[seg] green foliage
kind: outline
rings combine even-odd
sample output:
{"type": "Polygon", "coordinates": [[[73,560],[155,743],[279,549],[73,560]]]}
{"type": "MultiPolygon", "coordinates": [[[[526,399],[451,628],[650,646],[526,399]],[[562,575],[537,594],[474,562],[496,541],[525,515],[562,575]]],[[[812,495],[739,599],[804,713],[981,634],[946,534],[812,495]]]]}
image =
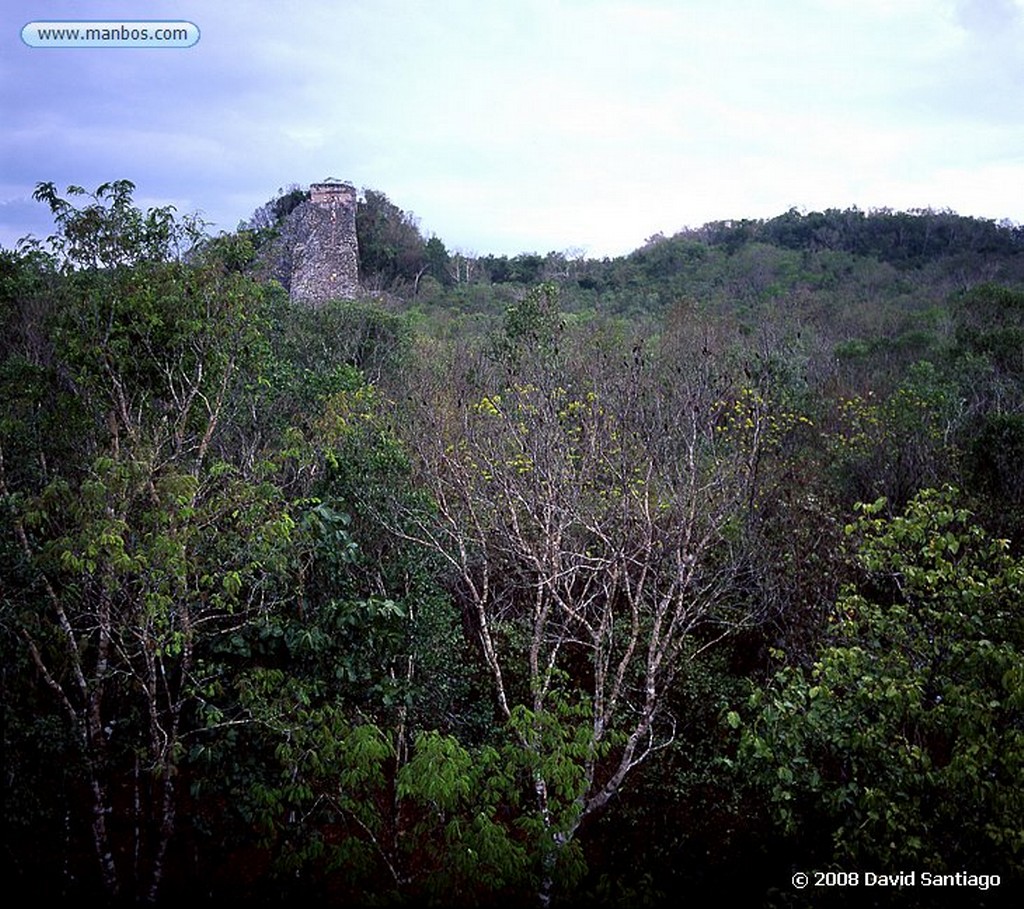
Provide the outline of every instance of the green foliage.
{"type": "Polygon", "coordinates": [[[397,794],[413,807],[417,819],[409,831],[421,852],[416,858],[417,865],[425,861],[431,870],[422,883],[434,904],[472,902],[485,896],[522,889],[530,880],[531,851],[513,824],[508,824],[508,809],[519,802],[517,783],[509,765],[510,751],[503,754],[490,745],[468,750],[452,737],[432,731],[417,735],[410,760],[397,773],[397,794]]]}
{"type": "Polygon", "coordinates": [[[307,192],[292,186],[235,233],[206,239],[199,219],[135,207],[128,180],[86,190],[38,185],[58,232],[0,253],[0,608],[8,865],[51,895],[75,881],[128,901],[153,900],[167,876],[178,894],[465,906],[543,898],[637,903],[750,864],[741,845],[770,840],[760,818],[766,810],[794,836],[791,852],[844,867],[1020,870],[1022,745],[1021,502],[1021,229],[938,212],[799,212],[655,236],[631,255],[596,262],[571,252],[474,257],[451,252],[381,193],[365,190],[357,216],[363,280],[386,296],[301,309],[254,277],[263,250],[307,192]],[[844,501],[883,497],[862,511],[843,542],[844,501]],[[757,693],[717,727],[712,718],[736,701],[746,673],[757,693]],[[729,649],[706,650],[739,618],[746,624],[729,649]],[[920,490],[963,481],[974,515],[951,493],[920,490]],[[771,646],[784,667],[757,688],[771,646]],[[1015,538],[1007,548],[975,522],[1015,538]]]}
{"type": "Polygon", "coordinates": [[[278,872],[320,878],[357,899],[378,902],[441,905],[474,905],[497,898],[526,900],[543,874],[556,874],[561,887],[571,889],[583,872],[582,854],[575,842],[555,851],[549,819],[529,795],[541,773],[553,783],[550,805],[557,812],[578,810],[580,765],[566,736],[572,728],[553,716],[517,715],[511,725],[527,724],[532,734],[553,737],[569,748],[557,758],[550,754],[537,766],[538,752],[519,746],[520,729],[511,727],[492,744],[468,747],[453,736],[434,730],[419,731],[407,747],[399,736],[372,723],[346,721],[343,710],[325,701],[314,702],[293,677],[274,670],[252,674],[245,686],[245,702],[264,725],[281,732],[273,752],[279,776],[259,779],[241,796],[247,817],[262,831],[264,844],[272,851],[278,872]]]}
{"type": "MultiPolygon", "coordinates": [[[[278,360],[275,381],[292,385],[308,382],[327,383],[338,375],[355,370],[374,381],[398,371],[408,362],[413,346],[413,331],[409,317],[385,310],[378,303],[367,301],[333,301],[319,308],[295,307],[282,300],[274,310],[275,320],[270,332],[278,360]]],[[[323,392],[353,385],[350,378],[332,389],[322,388],[323,392]]]]}
{"type": "MultiPolygon", "coordinates": [[[[202,684],[198,668],[208,647],[230,629],[287,596],[285,586],[294,522],[280,489],[252,461],[225,447],[223,429],[244,401],[265,357],[260,289],[207,250],[195,250],[193,221],[178,222],[168,208],[142,213],[132,206],[130,182],[102,185],[82,209],[59,197],[51,184],[41,185],[36,195],[50,205],[61,233],[50,241],[59,273],[41,272],[50,289],[47,309],[38,317],[29,309],[33,284],[19,282],[8,288],[33,330],[5,362],[0,376],[16,405],[0,423],[0,489],[3,545],[14,557],[18,583],[3,587],[2,624],[34,666],[19,695],[39,684],[48,697],[39,701],[41,712],[59,719],[76,746],[69,775],[81,780],[81,796],[68,797],[67,807],[93,819],[76,824],[73,874],[80,875],[83,848],[93,849],[106,896],[153,900],[159,891],[177,818],[176,789],[191,710],[202,684]],[[144,842],[128,843],[132,828],[105,822],[117,800],[129,797],[137,804],[137,823],[154,831],[144,842]],[[121,861],[134,848],[134,862],[121,861]]],[[[25,269],[49,265],[30,252],[25,269]]]]}
{"type": "Polygon", "coordinates": [[[195,217],[176,219],[173,207],[154,208],[144,213],[133,205],[134,184],[126,179],[102,184],[93,194],[78,186],[68,186],[66,195],[91,199],[90,203],[80,208],[59,195],[56,185],[50,182],[38,184],[33,197],[49,206],[59,231],[48,239],[48,244],[66,267],[100,269],[148,262],[158,262],[185,252],[201,237],[201,224],[195,217]]]}
{"type": "Polygon", "coordinates": [[[858,540],[858,557],[866,575],[861,587],[846,589],[836,606],[833,635],[810,668],[782,668],[769,688],[752,696],[745,718],[730,713],[730,725],[743,728],[741,759],[766,789],[778,819],[788,831],[827,831],[832,850],[816,856],[844,868],[901,869],[914,866],[953,870],[977,866],[1010,875],[1021,873],[1024,839],[1019,821],[1024,807],[1020,782],[1024,768],[1024,627],[1019,608],[1024,592],[1024,564],[1007,554],[1005,544],[988,538],[948,490],[919,493],[899,518],[883,519],[884,499],[861,509],[862,517],[847,531],[858,540]]]}
{"type": "Polygon", "coordinates": [[[430,275],[442,285],[448,285],[452,283],[452,277],[449,271],[450,256],[442,240],[436,236],[432,236],[427,240],[424,252],[430,275]]]}
{"type": "Polygon", "coordinates": [[[969,459],[977,463],[979,434],[987,434],[992,444],[999,444],[993,434],[1006,431],[995,429],[996,423],[986,426],[990,417],[995,420],[1021,415],[1024,398],[1024,293],[1021,289],[988,283],[977,287],[953,301],[951,314],[954,326],[952,349],[953,371],[963,391],[963,397],[974,418],[966,428],[967,446],[973,449],[969,459]]]}
{"type": "Polygon", "coordinates": [[[883,496],[892,500],[894,507],[903,505],[920,490],[948,478],[950,465],[956,463],[956,434],[963,416],[955,386],[930,361],[920,361],[911,366],[889,396],[881,401],[871,392],[839,401],[838,430],[827,439],[847,497],[865,499],[883,496]]]}
{"type": "Polygon", "coordinates": [[[564,327],[558,307],[558,287],[551,283],[544,283],[529,290],[522,300],[506,308],[501,335],[494,342],[496,355],[512,364],[516,363],[522,354],[540,352],[550,355],[556,353],[559,336],[564,327]]]}
{"type": "Polygon", "coordinates": [[[821,212],[801,213],[795,209],[766,221],[721,222],[716,225],[707,225],[701,230],[716,244],[734,245],[753,238],[797,250],[834,249],[877,258],[904,267],[918,267],[931,260],[966,254],[977,256],[995,253],[1010,255],[1019,253],[1023,239],[1019,230],[991,221],[960,216],[953,212],[922,209],[899,212],[884,208],[865,212],[855,208],[844,210],[831,209],[821,212]]]}
{"type": "Polygon", "coordinates": [[[957,300],[954,310],[957,343],[961,350],[987,356],[998,370],[1020,378],[1024,376],[1024,291],[987,282],[975,288],[957,300]]]}
{"type": "Polygon", "coordinates": [[[356,222],[360,277],[365,285],[378,290],[396,289],[402,285],[414,283],[430,266],[439,264],[438,249],[433,249],[429,259],[426,241],[421,234],[415,217],[399,208],[382,192],[365,188],[357,205],[356,222]]]}
{"type": "Polygon", "coordinates": [[[261,239],[277,231],[288,216],[301,204],[309,200],[310,192],[293,183],[288,189],[280,188],[276,197],[263,204],[253,214],[249,220],[240,225],[239,233],[253,233],[261,239]]]}
{"type": "Polygon", "coordinates": [[[1024,419],[1024,414],[997,414],[989,414],[970,436],[964,460],[968,489],[980,497],[980,501],[988,514],[988,523],[1000,529],[1014,541],[1018,552],[1024,542],[1024,419]]]}

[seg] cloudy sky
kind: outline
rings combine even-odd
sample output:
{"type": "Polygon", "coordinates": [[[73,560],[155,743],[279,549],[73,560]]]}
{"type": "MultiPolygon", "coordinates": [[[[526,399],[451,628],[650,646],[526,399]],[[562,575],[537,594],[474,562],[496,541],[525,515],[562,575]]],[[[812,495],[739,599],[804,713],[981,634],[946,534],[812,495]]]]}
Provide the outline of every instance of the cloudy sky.
{"type": "Polygon", "coordinates": [[[382,191],[453,249],[478,254],[581,249],[594,256],[627,253],[651,235],[717,219],[774,216],[792,207],[943,208],[994,219],[1024,220],[1024,0],[428,0],[5,0],[0,21],[0,244],[11,248],[21,235],[49,233],[45,212],[30,196],[38,181],[94,187],[107,180],[130,178],[142,206],[169,204],[204,215],[217,231],[233,229],[281,188],[333,177],[382,191]],[[202,38],[190,49],[35,49],[22,43],[21,30],[30,20],[181,19],[198,24],[202,38]]]}

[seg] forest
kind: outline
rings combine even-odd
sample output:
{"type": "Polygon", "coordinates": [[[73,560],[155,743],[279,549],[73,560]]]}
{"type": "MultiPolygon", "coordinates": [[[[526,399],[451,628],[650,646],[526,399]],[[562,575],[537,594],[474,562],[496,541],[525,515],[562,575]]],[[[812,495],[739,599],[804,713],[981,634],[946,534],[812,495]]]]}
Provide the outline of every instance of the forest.
{"type": "Polygon", "coordinates": [[[0,250],[0,634],[3,689],[3,870],[14,891],[103,905],[572,906],[745,905],[1018,906],[1024,884],[1024,228],[938,211],[792,210],[773,219],[718,222],[650,239],[628,256],[592,260],[581,250],[501,256],[452,251],[380,191],[363,189],[357,213],[361,297],[307,308],[261,275],[260,258],[305,190],[284,190],[234,231],[210,236],[199,217],[136,206],[129,180],[87,189],[39,183],[34,197],[53,214],[55,236],[0,250]]]}

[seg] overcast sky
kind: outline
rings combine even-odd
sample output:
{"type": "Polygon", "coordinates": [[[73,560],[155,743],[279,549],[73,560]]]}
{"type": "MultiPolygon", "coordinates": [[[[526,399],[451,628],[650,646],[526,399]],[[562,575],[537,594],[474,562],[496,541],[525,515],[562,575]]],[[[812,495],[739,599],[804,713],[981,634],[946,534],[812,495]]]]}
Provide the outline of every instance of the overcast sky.
{"type": "Polygon", "coordinates": [[[773,216],[792,208],[950,208],[967,215],[1024,221],[1024,0],[428,0],[4,0],[0,24],[0,244],[11,248],[22,235],[49,233],[45,211],[30,195],[40,180],[93,188],[103,181],[130,178],[142,206],[169,204],[205,215],[215,230],[232,230],[280,188],[333,177],[382,191],[452,249],[478,254],[580,249],[593,256],[625,254],[651,236],[718,219],[773,216]],[[112,19],[189,19],[202,31],[196,46],[178,49],[59,49],[26,47],[20,31],[29,20],[112,19]]]}

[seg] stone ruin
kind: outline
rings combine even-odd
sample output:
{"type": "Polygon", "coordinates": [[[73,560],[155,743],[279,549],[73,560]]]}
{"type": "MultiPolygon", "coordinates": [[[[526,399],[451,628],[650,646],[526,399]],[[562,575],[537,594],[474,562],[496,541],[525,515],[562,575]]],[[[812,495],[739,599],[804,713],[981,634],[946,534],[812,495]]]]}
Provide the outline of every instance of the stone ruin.
{"type": "Polygon", "coordinates": [[[268,264],[271,274],[288,290],[291,301],[316,307],[334,299],[354,299],[359,291],[358,264],[358,248],[356,232],[356,189],[347,182],[326,181],[311,185],[309,199],[296,206],[283,221],[268,264]]]}

